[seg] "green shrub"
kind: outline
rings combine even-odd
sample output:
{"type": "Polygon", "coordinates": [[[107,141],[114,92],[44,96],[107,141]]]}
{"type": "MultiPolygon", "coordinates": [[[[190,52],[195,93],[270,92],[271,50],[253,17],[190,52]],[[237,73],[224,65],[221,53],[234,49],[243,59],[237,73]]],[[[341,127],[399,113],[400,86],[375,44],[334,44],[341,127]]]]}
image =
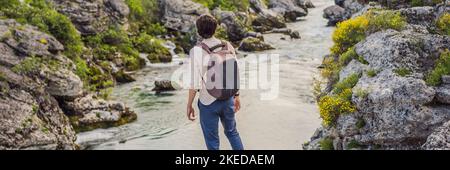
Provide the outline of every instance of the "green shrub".
{"type": "Polygon", "coordinates": [[[161,40],[151,36],[144,33],[143,33],[139,35],[141,36],[135,38],[134,43],[137,48],[140,52],[147,53],[148,55],[149,60],[153,62],[170,62],[165,60],[169,59],[171,60],[171,55],[168,49],[161,44],[165,43],[161,40]]]}
{"type": "Polygon", "coordinates": [[[219,8],[223,10],[230,11],[247,11],[247,10],[249,6],[250,5],[249,0],[192,0],[195,2],[199,3],[212,10],[216,8],[219,8]]]}
{"type": "Polygon", "coordinates": [[[164,35],[167,34],[167,30],[164,26],[159,23],[154,23],[156,24],[151,24],[146,27],[145,33],[149,34],[150,35],[156,36],[160,35],[164,35]]]}
{"type": "Polygon", "coordinates": [[[334,57],[328,57],[324,59],[322,64],[323,68],[321,70],[321,76],[331,81],[336,80],[339,78],[339,73],[342,68],[343,67],[339,64],[340,63],[335,61],[334,57]]]}
{"type": "Polygon", "coordinates": [[[440,59],[437,60],[435,66],[435,67],[431,72],[426,78],[426,81],[428,85],[433,86],[439,86],[442,82],[442,76],[445,75],[450,75],[450,51],[448,50],[447,50],[441,54],[440,59]]]}
{"type": "Polygon", "coordinates": [[[6,81],[6,79],[3,72],[0,72],[0,83],[2,81],[6,81]]]}
{"type": "Polygon", "coordinates": [[[130,32],[132,32],[136,34],[144,32],[151,35],[161,35],[165,33],[165,28],[161,27],[160,23],[155,25],[156,21],[157,23],[159,18],[159,14],[158,2],[155,0],[126,0],[126,2],[130,9],[129,21],[130,25],[130,32]]]}
{"type": "Polygon", "coordinates": [[[228,40],[228,34],[226,30],[223,26],[219,26],[216,31],[215,36],[216,37],[223,40],[228,40]]]}
{"type": "Polygon", "coordinates": [[[365,98],[369,95],[369,91],[364,89],[356,89],[356,94],[354,95],[360,98],[365,98]]]}
{"type": "Polygon", "coordinates": [[[360,76],[359,74],[353,74],[351,75],[334,85],[333,93],[338,94],[342,93],[345,89],[350,89],[352,88],[358,83],[360,76]]]}
{"type": "Polygon", "coordinates": [[[142,0],[126,0],[126,2],[130,10],[130,16],[136,18],[136,19],[141,18],[144,14],[144,10],[142,2],[142,0]]]}
{"type": "Polygon", "coordinates": [[[360,143],[355,140],[351,140],[347,145],[347,149],[349,150],[354,149],[359,149],[363,147],[364,147],[364,146],[360,144],[360,143]]]}
{"type": "Polygon", "coordinates": [[[80,56],[83,50],[83,46],[84,46],[81,40],[81,36],[80,35],[70,20],[70,19],[54,10],[49,10],[44,14],[45,16],[45,22],[48,28],[48,31],[63,44],[65,45],[65,54],[70,57],[73,58],[77,56],[80,56]]]}
{"type": "Polygon", "coordinates": [[[57,12],[47,1],[43,0],[29,0],[22,3],[18,0],[2,0],[1,3],[0,11],[5,17],[14,19],[19,22],[23,24],[28,24],[33,25],[37,27],[42,31],[48,33],[52,35],[65,46],[65,54],[71,58],[81,55],[83,50],[83,46],[80,35],[72,23],[69,18],[64,15],[57,12]],[[3,4],[9,4],[4,6],[3,4]]]}
{"type": "Polygon", "coordinates": [[[358,129],[362,129],[366,124],[365,120],[361,118],[360,117],[356,123],[357,130],[358,129]]]}
{"type": "Polygon", "coordinates": [[[405,27],[407,23],[405,18],[398,12],[386,10],[384,11],[374,12],[372,11],[367,13],[366,16],[369,20],[368,27],[370,33],[376,32],[382,30],[390,29],[401,30],[405,27]]]}
{"type": "Polygon", "coordinates": [[[43,60],[41,58],[32,56],[33,57],[29,57],[24,60],[19,64],[14,66],[12,69],[13,72],[21,74],[26,74],[34,72],[39,71],[43,64],[43,60]]]}
{"type": "Polygon", "coordinates": [[[109,98],[112,93],[113,89],[111,88],[107,88],[99,90],[98,95],[100,98],[107,100],[109,100],[109,98]]]}
{"type": "Polygon", "coordinates": [[[411,0],[411,6],[415,7],[418,6],[423,6],[424,5],[423,0],[411,0]]]}
{"type": "Polygon", "coordinates": [[[131,42],[127,33],[122,29],[118,26],[116,26],[108,29],[108,30],[101,34],[101,38],[102,42],[107,44],[112,45],[118,46],[122,44],[130,44],[131,42]]]}
{"type": "Polygon", "coordinates": [[[437,21],[437,24],[436,24],[439,29],[445,34],[449,36],[450,36],[450,14],[448,13],[443,14],[437,21]]]}
{"type": "Polygon", "coordinates": [[[84,38],[85,43],[93,49],[93,53],[98,64],[105,60],[111,61],[116,57],[117,53],[120,53],[126,69],[131,71],[140,69],[145,63],[139,56],[139,51],[134,47],[132,42],[128,35],[124,30],[119,27],[112,27],[103,33],[97,35],[84,38]]]}
{"type": "Polygon", "coordinates": [[[88,84],[89,82],[89,78],[91,74],[90,68],[88,66],[85,60],[82,59],[78,57],[74,59],[74,62],[76,67],[75,74],[79,76],[82,81],[83,79],[84,84],[88,84]]]}
{"type": "Polygon", "coordinates": [[[410,69],[406,68],[396,68],[398,69],[394,69],[394,71],[398,76],[405,77],[412,74],[412,71],[410,69]]]}
{"type": "Polygon", "coordinates": [[[319,142],[319,143],[321,150],[334,150],[333,139],[332,139],[328,137],[326,138],[325,138],[320,141],[319,142]]]}
{"type": "Polygon", "coordinates": [[[358,58],[358,56],[354,49],[354,47],[350,47],[352,48],[349,48],[346,52],[341,55],[340,54],[339,61],[340,65],[344,66],[351,62],[351,60],[358,58]]]}
{"type": "Polygon", "coordinates": [[[367,76],[371,78],[375,77],[378,73],[378,70],[373,69],[369,69],[369,71],[368,69],[366,73],[367,75],[367,76]]]}
{"type": "Polygon", "coordinates": [[[137,70],[143,67],[143,64],[145,64],[145,61],[141,61],[143,60],[138,56],[134,56],[126,55],[123,59],[125,63],[125,66],[126,70],[132,71],[137,70]]]}

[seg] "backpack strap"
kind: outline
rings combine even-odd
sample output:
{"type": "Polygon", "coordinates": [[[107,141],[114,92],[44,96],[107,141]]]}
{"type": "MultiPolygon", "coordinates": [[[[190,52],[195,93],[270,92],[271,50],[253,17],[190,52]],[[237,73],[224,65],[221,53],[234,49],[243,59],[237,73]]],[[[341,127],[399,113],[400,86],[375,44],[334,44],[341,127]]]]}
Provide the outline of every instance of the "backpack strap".
{"type": "Polygon", "coordinates": [[[202,48],[203,49],[209,54],[214,53],[212,52],[219,48],[222,48],[224,50],[228,50],[228,43],[226,41],[222,41],[221,43],[215,46],[211,47],[210,47],[204,43],[202,43],[204,42],[200,43],[200,45],[202,48]]]}

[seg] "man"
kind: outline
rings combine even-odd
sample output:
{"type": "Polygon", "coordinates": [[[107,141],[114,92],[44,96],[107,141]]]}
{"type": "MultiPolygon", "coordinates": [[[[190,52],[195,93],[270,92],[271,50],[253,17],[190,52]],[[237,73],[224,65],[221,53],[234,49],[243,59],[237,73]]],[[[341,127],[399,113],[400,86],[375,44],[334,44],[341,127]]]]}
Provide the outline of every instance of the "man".
{"type": "Polygon", "coordinates": [[[219,97],[209,90],[206,86],[207,73],[209,69],[209,65],[211,60],[211,54],[221,51],[230,51],[234,61],[236,61],[236,57],[235,50],[232,45],[228,42],[218,39],[214,37],[218,23],[216,19],[210,15],[202,15],[196,22],[198,34],[204,39],[201,43],[190,51],[191,65],[192,69],[191,70],[192,77],[200,77],[198,78],[193,78],[192,85],[189,91],[189,96],[187,108],[187,115],[189,120],[194,121],[196,117],[194,109],[192,105],[197,92],[199,93],[199,98],[198,105],[200,113],[200,121],[207,148],[209,150],[219,150],[220,141],[218,131],[218,122],[220,120],[224,128],[224,132],[234,150],[244,150],[243,145],[236,127],[235,113],[239,111],[241,107],[240,100],[238,91],[232,94],[233,95],[225,98],[218,99],[219,97]]]}

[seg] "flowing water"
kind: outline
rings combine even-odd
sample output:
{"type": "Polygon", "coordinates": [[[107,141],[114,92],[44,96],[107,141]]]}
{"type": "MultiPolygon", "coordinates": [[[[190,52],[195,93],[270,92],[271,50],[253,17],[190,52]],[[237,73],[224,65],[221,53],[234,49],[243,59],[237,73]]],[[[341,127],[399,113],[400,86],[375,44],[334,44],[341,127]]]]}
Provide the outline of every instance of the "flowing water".
{"type": "MultiPolygon", "coordinates": [[[[275,149],[285,149],[292,150],[301,149],[301,145],[306,142],[320,125],[318,110],[312,94],[312,87],[313,77],[317,72],[323,56],[327,54],[332,44],[331,37],[333,27],[326,27],[327,20],[322,18],[322,10],[335,2],[331,0],[314,0],[316,8],[310,9],[309,15],[298,22],[288,24],[289,28],[300,32],[302,39],[292,40],[287,36],[280,34],[270,34],[264,35],[265,40],[276,47],[276,50],[267,51],[263,53],[280,54],[279,97],[273,100],[266,101],[260,99],[260,90],[242,90],[241,95],[242,109],[237,115],[238,129],[246,149],[270,150],[275,149]],[[287,40],[281,40],[282,36],[287,40]]],[[[79,134],[77,142],[89,149],[169,149],[189,150],[196,149],[205,149],[204,142],[198,120],[193,122],[188,121],[185,115],[187,91],[183,90],[157,95],[151,91],[154,81],[160,79],[169,79],[178,66],[181,59],[177,58],[173,64],[148,64],[147,68],[136,73],[137,82],[117,86],[114,90],[112,98],[125,103],[138,113],[138,121],[122,126],[113,128],[96,130],[79,134]]],[[[225,137],[221,132],[221,149],[231,149],[225,137]]]]}

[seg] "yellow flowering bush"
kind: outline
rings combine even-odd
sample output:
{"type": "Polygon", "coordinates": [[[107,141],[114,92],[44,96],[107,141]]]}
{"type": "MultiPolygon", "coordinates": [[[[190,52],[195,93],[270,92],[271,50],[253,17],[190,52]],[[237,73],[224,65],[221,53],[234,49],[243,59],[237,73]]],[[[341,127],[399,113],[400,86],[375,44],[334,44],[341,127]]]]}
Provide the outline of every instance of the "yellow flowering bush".
{"type": "Polygon", "coordinates": [[[356,111],[356,107],[351,103],[351,101],[344,99],[338,96],[326,96],[322,98],[319,100],[320,115],[323,120],[323,124],[326,126],[332,126],[337,119],[339,115],[344,114],[352,113],[356,111]]]}
{"type": "Polygon", "coordinates": [[[437,22],[437,27],[445,34],[450,36],[450,14],[448,13],[446,13],[440,17],[437,22]]]}
{"type": "Polygon", "coordinates": [[[337,25],[337,29],[333,32],[332,38],[335,44],[334,45],[331,49],[332,54],[337,54],[339,55],[345,52],[349,48],[353,46],[357,43],[365,38],[365,32],[367,29],[369,22],[370,21],[366,18],[367,17],[363,15],[358,17],[342,22],[337,25]]]}
{"type": "Polygon", "coordinates": [[[351,99],[353,94],[352,89],[356,84],[359,80],[360,76],[359,74],[352,74],[347,78],[336,84],[333,90],[333,94],[322,97],[319,101],[320,115],[323,120],[323,124],[326,126],[332,126],[339,116],[339,115],[344,114],[352,113],[356,111],[356,107],[352,104],[351,99]]]}
{"type": "Polygon", "coordinates": [[[340,55],[345,52],[351,47],[362,40],[366,37],[366,33],[372,33],[378,31],[387,29],[391,29],[400,30],[404,28],[407,22],[405,18],[398,12],[387,10],[381,10],[383,11],[376,10],[372,10],[363,15],[357,17],[340,23],[338,24],[336,29],[332,36],[332,38],[335,44],[331,49],[331,52],[334,54],[340,55]]]}

